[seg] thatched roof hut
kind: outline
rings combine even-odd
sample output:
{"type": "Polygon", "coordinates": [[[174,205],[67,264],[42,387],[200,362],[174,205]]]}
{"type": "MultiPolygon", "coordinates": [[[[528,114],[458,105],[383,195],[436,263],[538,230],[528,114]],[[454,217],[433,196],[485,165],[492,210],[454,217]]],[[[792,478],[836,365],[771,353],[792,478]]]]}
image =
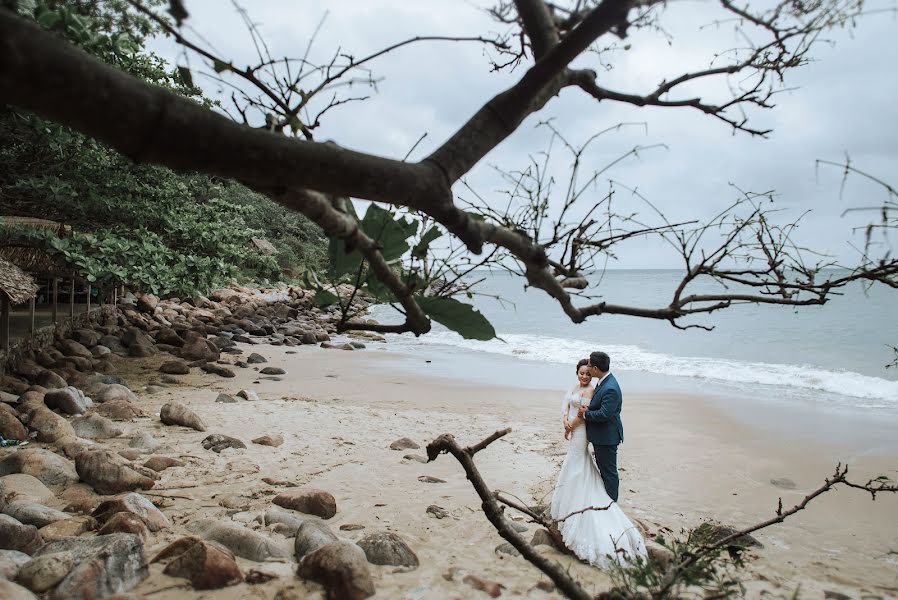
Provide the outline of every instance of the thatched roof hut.
{"type": "MultiPolygon", "coordinates": [[[[7,243],[0,248],[0,259],[5,259],[27,272],[42,276],[69,276],[73,270],[57,258],[51,255],[45,248],[27,243],[7,243]]],[[[27,217],[0,216],[0,224],[15,228],[20,227],[25,228],[50,230],[60,236],[65,236],[72,231],[70,226],[51,220],[27,217]]]]}
{"type": "Polygon", "coordinates": [[[7,296],[11,304],[20,304],[34,297],[37,293],[38,287],[33,278],[10,262],[0,258],[0,292],[7,296]]]}

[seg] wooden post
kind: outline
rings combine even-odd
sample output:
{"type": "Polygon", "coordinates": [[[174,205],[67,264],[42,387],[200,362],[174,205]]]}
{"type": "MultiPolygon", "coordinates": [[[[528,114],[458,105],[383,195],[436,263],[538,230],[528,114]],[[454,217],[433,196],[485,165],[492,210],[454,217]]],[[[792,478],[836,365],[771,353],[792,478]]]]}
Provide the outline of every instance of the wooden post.
{"type": "Polygon", "coordinates": [[[88,313],[90,312],[91,292],[91,285],[89,281],[85,281],[86,297],[86,312],[88,313]]]}
{"type": "Polygon", "coordinates": [[[54,325],[58,324],[58,278],[54,275],[52,283],[52,317],[54,325]]]}
{"type": "Polygon", "coordinates": [[[9,350],[10,313],[11,308],[8,296],[4,293],[0,291],[0,349],[5,350],[9,350]]]}
{"type": "Polygon", "coordinates": [[[33,334],[35,330],[35,317],[36,301],[36,297],[32,296],[29,302],[29,315],[30,319],[29,330],[29,335],[33,334]]]}
{"type": "Polygon", "coordinates": [[[75,301],[75,277],[73,274],[71,279],[70,296],[70,318],[74,318],[75,310],[74,311],[75,301]]]}

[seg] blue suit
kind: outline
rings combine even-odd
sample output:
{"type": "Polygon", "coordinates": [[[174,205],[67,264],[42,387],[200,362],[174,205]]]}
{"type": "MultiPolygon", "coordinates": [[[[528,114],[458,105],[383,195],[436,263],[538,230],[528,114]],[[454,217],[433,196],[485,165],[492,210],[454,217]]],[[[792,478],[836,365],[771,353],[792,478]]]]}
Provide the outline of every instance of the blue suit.
{"type": "Polygon", "coordinates": [[[622,394],[619,386],[613,375],[609,374],[595,390],[589,406],[584,415],[586,426],[587,439],[594,447],[596,463],[600,471],[607,493],[612,500],[617,501],[619,493],[619,480],[617,468],[617,447],[623,440],[623,428],[620,416],[622,405],[622,394]]]}

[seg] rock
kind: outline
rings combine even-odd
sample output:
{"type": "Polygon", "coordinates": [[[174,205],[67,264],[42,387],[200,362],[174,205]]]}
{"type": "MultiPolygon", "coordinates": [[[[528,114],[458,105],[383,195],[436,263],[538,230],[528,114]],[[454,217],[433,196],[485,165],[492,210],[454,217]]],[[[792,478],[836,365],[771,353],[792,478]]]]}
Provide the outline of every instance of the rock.
{"type": "Polygon", "coordinates": [[[294,544],[294,554],[297,561],[299,561],[306,555],[326,545],[339,541],[337,537],[325,523],[317,520],[308,519],[301,523],[296,532],[296,536],[294,544]]]}
{"type": "Polygon", "coordinates": [[[70,537],[76,537],[93,530],[97,527],[96,520],[89,516],[81,515],[72,517],[67,515],[68,518],[51,523],[39,529],[39,533],[45,542],[51,542],[70,537]]]}
{"type": "Polygon", "coordinates": [[[104,385],[95,395],[94,400],[100,404],[119,400],[126,400],[130,402],[136,402],[137,398],[129,388],[123,385],[114,383],[104,385]]]}
{"type": "Polygon", "coordinates": [[[0,550],[16,550],[30,555],[37,551],[44,543],[36,527],[24,524],[20,522],[16,519],[5,514],[0,514],[0,550]]]}
{"type": "Polygon", "coordinates": [[[70,357],[78,357],[90,359],[92,355],[89,349],[79,342],[69,339],[58,341],[57,346],[64,355],[70,357]]]}
{"type": "Polygon", "coordinates": [[[259,397],[256,392],[252,390],[245,389],[238,392],[237,396],[244,399],[248,401],[259,401],[259,397]]]}
{"type": "Polygon", "coordinates": [[[91,513],[99,503],[101,499],[91,487],[86,484],[76,484],[67,487],[60,495],[60,499],[67,503],[64,510],[71,513],[91,513]]]}
{"type": "Polygon", "coordinates": [[[245,449],[246,445],[241,440],[222,434],[211,434],[202,441],[203,448],[219,453],[228,448],[245,449]]]}
{"type": "MultiPolygon", "coordinates": [[[[154,344],[153,340],[144,332],[134,327],[128,327],[122,335],[120,340],[123,345],[129,348],[134,345],[151,346],[154,344]]],[[[100,343],[107,345],[105,342],[105,338],[101,338],[100,343]]]]}
{"type": "Polygon", "coordinates": [[[174,458],[163,456],[151,456],[144,464],[145,467],[157,472],[161,472],[172,467],[181,467],[185,465],[184,462],[174,458]]]}
{"type": "Polygon", "coordinates": [[[58,585],[75,565],[77,561],[75,556],[70,552],[61,552],[35,558],[26,563],[20,570],[18,578],[20,583],[36,593],[43,593],[58,585]]]}
{"type": "Polygon", "coordinates": [[[206,431],[206,426],[200,417],[195,413],[182,404],[172,402],[166,404],[161,408],[160,415],[161,421],[167,425],[178,425],[194,429],[202,432],[206,431]]]}
{"type": "MultiPolygon", "coordinates": [[[[14,550],[0,550],[0,582],[4,579],[11,580],[16,579],[17,574],[22,566],[26,563],[31,560],[30,556],[22,552],[14,550]]],[[[0,587],[0,597],[6,598],[8,596],[2,596],[2,587],[0,587]]]]}
{"type": "Polygon", "coordinates": [[[175,375],[182,375],[189,374],[190,370],[189,366],[185,362],[178,360],[164,362],[159,368],[159,371],[166,374],[175,375]]]}
{"type": "Polygon", "coordinates": [[[220,403],[237,403],[237,400],[232,396],[224,393],[220,393],[216,398],[215,402],[220,403]]]}
{"type": "Polygon", "coordinates": [[[144,358],[153,356],[158,353],[158,348],[152,344],[134,344],[128,347],[128,356],[136,358],[144,358]]]}
{"type": "Polygon", "coordinates": [[[80,328],[72,331],[69,338],[89,348],[91,348],[99,344],[100,334],[92,329],[80,328]]]}
{"type": "Polygon", "coordinates": [[[19,501],[9,502],[3,509],[3,513],[14,518],[23,524],[30,525],[41,528],[55,522],[67,519],[70,515],[35,502],[19,501]]]}
{"type": "Polygon", "coordinates": [[[246,362],[250,364],[255,364],[266,363],[267,359],[257,353],[252,353],[247,357],[246,362]]]}
{"type": "Polygon", "coordinates": [[[154,384],[147,384],[145,388],[146,393],[151,394],[156,394],[161,392],[167,389],[163,386],[154,384]]]}
{"type": "Polygon", "coordinates": [[[426,510],[426,514],[434,518],[439,519],[450,517],[450,513],[443,508],[436,505],[429,505],[426,510]]]}
{"type": "Polygon", "coordinates": [[[796,483],[790,479],[786,478],[775,478],[770,480],[770,483],[776,487],[783,489],[791,490],[796,488],[796,483]]]}
{"type": "Polygon", "coordinates": [[[363,551],[357,546],[349,542],[336,542],[322,547],[304,556],[298,566],[298,575],[303,578],[318,582],[326,588],[328,600],[360,600],[375,595],[375,587],[363,551]]]}
{"type": "Polygon", "coordinates": [[[75,432],[79,437],[91,439],[108,439],[118,437],[123,434],[123,430],[117,426],[109,419],[97,414],[91,414],[87,416],[73,419],[71,423],[75,432]]]}
{"type": "Polygon", "coordinates": [[[226,378],[232,378],[236,376],[235,372],[228,368],[218,364],[214,363],[205,363],[200,367],[203,371],[208,373],[217,375],[226,378]]]}
{"type": "Polygon", "coordinates": [[[23,441],[27,439],[28,433],[25,427],[15,415],[6,411],[0,410],[0,435],[5,439],[23,441]]]}
{"type": "Polygon", "coordinates": [[[171,523],[163,513],[145,497],[137,493],[126,493],[115,497],[100,504],[93,512],[93,516],[99,524],[104,524],[118,513],[126,513],[134,515],[142,521],[150,531],[155,532],[169,527],[171,523]]]}
{"type": "Polygon", "coordinates": [[[279,435],[266,435],[261,437],[253,439],[252,442],[256,444],[274,447],[278,447],[282,445],[284,441],[283,436],[279,435]]]}
{"type": "Polygon", "coordinates": [[[349,343],[335,344],[325,341],[320,344],[320,348],[353,351],[356,349],[349,343]]]}
{"type": "Polygon", "coordinates": [[[95,358],[99,358],[109,354],[111,354],[111,350],[103,345],[98,345],[91,348],[91,353],[95,358]]]}
{"type": "Polygon", "coordinates": [[[66,437],[74,437],[75,433],[70,423],[63,417],[55,413],[45,406],[39,406],[23,415],[21,419],[29,428],[37,432],[37,440],[41,442],[52,443],[57,441],[66,437]]]}
{"type": "Polygon", "coordinates": [[[141,458],[143,452],[137,449],[130,448],[128,449],[123,449],[118,452],[119,455],[127,460],[131,461],[135,461],[141,458]]]}
{"type": "Polygon", "coordinates": [[[145,542],[149,537],[149,532],[147,527],[142,520],[135,515],[128,513],[121,512],[113,515],[106,522],[98,532],[98,535],[106,535],[116,533],[125,533],[139,535],[145,542]]]}
{"type": "Polygon", "coordinates": [[[0,476],[16,473],[21,473],[33,476],[48,486],[64,486],[78,481],[78,475],[70,462],[64,458],[48,450],[32,448],[17,451],[0,460],[0,476]]]}
{"type": "Polygon", "coordinates": [[[105,598],[114,594],[128,591],[149,575],[141,537],[129,534],[118,533],[104,536],[71,538],[50,543],[41,548],[34,558],[67,553],[75,558],[75,564],[49,596],[49,600],[66,600],[74,598],[105,598]]]}
{"type": "Polygon", "coordinates": [[[364,552],[369,562],[378,565],[400,566],[416,568],[419,564],[418,558],[415,554],[401,538],[393,532],[382,531],[368,534],[359,541],[358,545],[364,552]]]}
{"type": "Polygon", "coordinates": [[[217,347],[209,341],[199,337],[186,342],[181,350],[181,355],[183,359],[198,361],[198,360],[211,361],[217,361],[220,357],[220,353],[217,347]]]}
{"type": "Polygon", "coordinates": [[[390,449],[393,450],[420,449],[420,445],[409,438],[405,437],[397,440],[390,444],[390,449]]]}
{"type": "Polygon", "coordinates": [[[556,547],[555,542],[552,537],[546,529],[537,529],[534,533],[531,542],[530,541],[531,546],[544,545],[556,547]]]}
{"type": "Polygon", "coordinates": [[[30,474],[15,473],[0,477],[0,508],[6,503],[17,502],[15,501],[33,502],[45,505],[54,501],[56,496],[39,480],[30,474]]]}
{"type": "Polygon", "coordinates": [[[269,560],[287,560],[290,556],[289,552],[269,538],[257,532],[237,524],[217,521],[210,519],[190,522],[186,528],[204,540],[217,542],[232,552],[237,556],[257,562],[263,562],[269,560]]]}
{"type": "Polygon", "coordinates": [[[161,551],[151,562],[168,561],[163,572],[168,576],[188,579],[196,590],[217,589],[237,584],[243,581],[243,576],[231,553],[226,549],[217,544],[204,541],[194,537],[184,537],[174,542],[161,551]]]}
{"type": "Polygon", "coordinates": [[[105,450],[94,450],[80,453],[76,458],[76,470],[82,481],[89,484],[100,494],[113,494],[140,489],[149,489],[154,486],[155,481],[131,467],[122,457],[105,450]]]}
{"type": "Polygon", "coordinates": [[[0,598],[7,600],[37,600],[37,596],[25,588],[11,581],[0,578],[0,598]]]}
{"type": "Polygon", "coordinates": [[[491,597],[495,598],[500,596],[502,587],[499,583],[485,579],[470,573],[463,577],[462,581],[475,589],[482,591],[491,597]]]}
{"type": "Polygon", "coordinates": [[[674,558],[674,554],[671,550],[652,539],[646,538],[645,543],[647,552],[648,560],[656,564],[663,570],[667,568],[667,567],[674,558]]]}
{"type": "Polygon", "coordinates": [[[155,337],[157,344],[163,344],[179,348],[183,347],[185,341],[173,328],[162,328],[155,333],[155,337]]]}
{"type": "Polygon", "coordinates": [[[127,350],[119,338],[111,335],[105,335],[100,337],[99,344],[110,349],[113,354],[123,355],[127,353],[127,350]]]}
{"type": "MultiPolygon", "coordinates": [[[[700,543],[707,544],[712,544],[717,542],[738,532],[735,528],[711,522],[705,522],[692,531],[692,537],[700,543]]],[[[750,535],[744,535],[729,542],[730,547],[742,548],[753,547],[763,548],[763,546],[757,539],[750,535]]]]}
{"type": "Polygon", "coordinates": [[[445,480],[438,478],[426,475],[422,475],[417,478],[419,482],[428,483],[445,483],[445,480]]]}
{"type": "Polygon", "coordinates": [[[182,381],[175,377],[167,374],[163,374],[160,378],[162,383],[168,385],[174,385],[178,386],[182,385],[182,381]]]}
{"type": "Polygon", "coordinates": [[[67,387],[50,391],[45,394],[44,401],[47,407],[53,409],[72,415],[83,414],[91,404],[90,402],[79,389],[68,385],[67,387]]]}
{"type": "Polygon", "coordinates": [[[264,375],[283,375],[287,373],[284,369],[276,367],[265,367],[260,370],[260,373],[264,375]]]}
{"type": "Polygon", "coordinates": [[[161,444],[152,434],[147,431],[140,431],[132,437],[129,443],[129,447],[146,452],[152,452],[159,448],[161,444]]]}
{"type": "Polygon", "coordinates": [[[520,552],[513,546],[510,543],[506,542],[499,545],[495,548],[495,554],[504,554],[517,557],[517,556],[521,556],[520,552]]]}
{"type": "Polygon", "coordinates": [[[828,590],[824,590],[824,600],[852,600],[851,596],[836,591],[828,590]]]}
{"type": "Polygon", "coordinates": [[[342,531],[355,531],[364,530],[366,526],[359,524],[343,524],[338,528],[342,531]]]}
{"type": "Polygon", "coordinates": [[[97,412],[113,420],[122,421],[129,421],[137,418],[146,416],[141,409],[128,400],[121,399],[110,401],[100,405],[96,409],[97,412]]]}
{"type": "MultiPolygon", "coordinates": [[[[293,511],[283,509],[277,506],[271,506],[263,513],[256,517],[256,521],[264,525],[281,525],[280,530],[284,533],[286,537],[293,537],[301,525],[309,519],[293,511]]],[[[219,503],[224,506],[225,498],[219,503]]]]}
{"type": "Polygon", "coordinates": [[[139,311],[147,313],[153,313],[159,304],[159,298],[153,294],[145,293],[138,297],[136,305],[139,311]]]}
{"type": "Polygon", "coordinates": [[[528,531],[528,527],[524,524],[512,521],[508,521],[508,522],[512,529],[519,533],[523,533],[528,531]]]}
{"type": "Polygon", "coordinates": [[[37,384],[48,389],[57,389],[66,387],[68,384],[65,379],[55,372],[49,370],[45,370],[34,380],[37,384]]]}
{"type": "Polygon", "coordinates": [[[403,456],[403,459],[410,460],[424,464],[426,464],[428,461],[427,457],[415,454],[408,454],[403,456]]]}
{"type": "Polygon", "coordinates": [[[320,489],[308,488],[284,492],[274,498],[273,503],[281,507],[317,516],[326,519],[332,518],[337,512],[335,497],[329,493],[320,489]]]}

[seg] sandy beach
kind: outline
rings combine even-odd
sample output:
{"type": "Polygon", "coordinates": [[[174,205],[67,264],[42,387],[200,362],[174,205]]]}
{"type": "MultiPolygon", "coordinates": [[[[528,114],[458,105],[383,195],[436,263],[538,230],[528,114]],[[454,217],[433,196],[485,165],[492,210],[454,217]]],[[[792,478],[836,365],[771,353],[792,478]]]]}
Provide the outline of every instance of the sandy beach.
{"type": "MultiPolygon", "coordinates": [[[[458,463],[448,455],[426,465],[403,457],[408,454],[424,455],[424,446],[441,433],[453,433],[463,443],[477,442],[499,428],[511,427],[513,432],[476,456],[486,482],[526,501],[548,499],[566,449],[558,421],[559,392],[465,383],[463,372],[455,380],[427,375],[427,357],[377,351],[377,343],[355,352],[306,347],[289,348],[261,345],[247,347],[288,372],[280,382],[262,378],[252,369],[238,369],[235,379],[223,379],[193,370],[180,384],[154,394],[140,393],[141,405],[150,417],[127,424],[125,436],[105,442],[116,450],[127,448],[130,434],[148,430],[188,465],[166,470],[147,495],[160,503],[174,526],[151,536],[148,557],[187,532],[186,525],[201,518],[229,519],[265,531],[254,519],[268,508],[274,495],[291,487],[311,486],[331,492],[337,500],[337,514],[327,524],[351,541],[373,531],[388,530],[399,534],[420,558],[420,567],[411,571],[372,565],[378,598],[479,598],[487,595],[445,575],[453,566],[504,585],[502,597],[556,598],[533,586],[548,579],[521,558],[494,552],[502,541],[481,512],[480,503],[458,463]],[[184,403],[206,420],[207,433],[161,424],[158,409],[170,400],[184,403]],[[212,453],[199,444],[209,433],[224,433],[244,440],[248,448],[212,453]],[[232,394],[247,387],[258,392],[258,402],[214,403],[219,392],[232,394]],[[279,433],[286,441],[276,448],[249,443],[251,438],[279,433]],[[390,442],[407,436],[422,446],[419,450],[391,451],[390,442]],[[434,504],[450,514],[438,520],[426,512],[434,504]],[[442,479],[443,483],[420,482],[421,475],[442,479]],[[365,529],[339,530],[343,525],[361,525],[365,529]]],[[[626,440],[620,451],[621,507],[653,530],[691,528],[710,518],[739,528],[771,517],[780,495],[786,508],[799,501],[833,471],[836,461],[847,460],[857,481],[882,473],[895,475],[896,456],[862,454],[828,444],[797,443],[735,422],[705,397],[625,393],[626,440]],[[797,488],[785,491],[770,483],[773,478],[791,478],[797,488]]],[[[898,505],[893,497],[880,497],[873,503],[859,491],[843,489],[828,493],[793,518],[756,535],[764,546],[748,571],[748,597],[790,597],[800,586],[801,598],[823,598],[825,591],[838,591],[854,598],[898,597],[898,505]]],[[[242,584],[212,592],[193,591],[185,581],[162,575],[162,565],[151,565],[151,575],[134,590],[155,599],[323,597],[323,587],[294,577],[295,563],[255,563],[238,559],[245,573],[254,568],[279,576],[263,585],[242,584]]],[[[545,546],[539,546],[596,593],[609,585],[607,575],[545,546]]],[[[135,390],[158,377],[160,357],[121,361],[121,373],[135,390]]],[[[266,531],[287,549],[293,540],[266,531]]],[[[560,391],[571,382],[558,381],[560,391]]]]}

